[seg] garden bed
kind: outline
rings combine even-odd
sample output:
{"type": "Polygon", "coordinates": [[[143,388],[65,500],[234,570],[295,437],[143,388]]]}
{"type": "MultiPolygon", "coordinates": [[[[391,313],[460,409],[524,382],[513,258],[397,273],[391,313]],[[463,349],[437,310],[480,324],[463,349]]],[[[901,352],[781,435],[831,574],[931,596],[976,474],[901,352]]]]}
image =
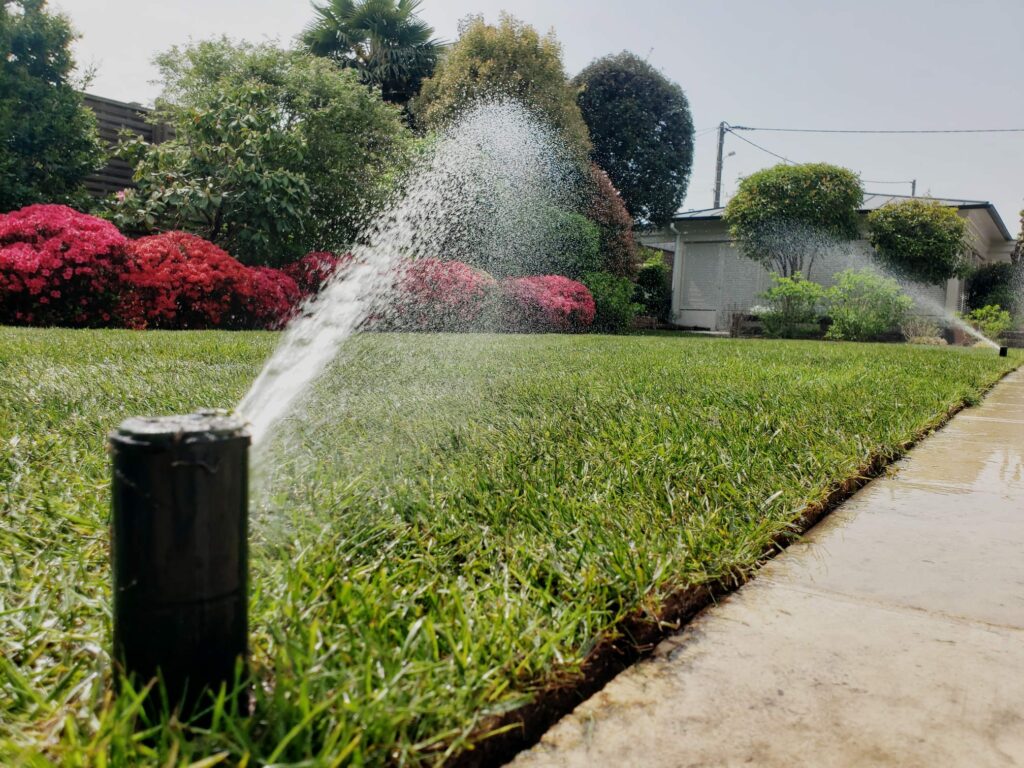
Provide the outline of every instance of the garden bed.
{"type": "Polygon", "coordinates": [[[0,762],[9,764],[33,757],[68,763],[162,763],[222,755],[228,763],[434,763],[453,758],[513,721],[511,712],[566,696],[607,648],[622,648],[623,660],[688,610],[679,597],[737,583],[774,547],[842,492],[1020,362],[989,351],[807,342],[751,342],[658,335],[644,337],[385,334],[363,335],[318,387],[310,415],[278,436],[270,498],[254,512],[252,614],[255,715],[218,713],[210,733],[157,722],[148,740],[134,733],[142,716],[131,696],[108,698],[109,592],[105,433],[127,414],[183,412],[238,402],[277,338],[267,333],[0,330],[0,762]]]}

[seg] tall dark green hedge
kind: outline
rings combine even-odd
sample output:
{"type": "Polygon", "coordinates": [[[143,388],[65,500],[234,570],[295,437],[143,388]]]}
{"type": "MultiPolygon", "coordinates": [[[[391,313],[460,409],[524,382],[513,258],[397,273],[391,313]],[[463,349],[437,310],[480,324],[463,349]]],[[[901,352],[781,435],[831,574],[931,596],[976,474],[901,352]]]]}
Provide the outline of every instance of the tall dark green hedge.
{"type": "Polygon", "coordinates": [[[578,89],[577,101],[590,133],[593,149],[592,158],[606,172],[621,195],[630,213],[638,224],[662,224],[669,221],[682,204],[689,182],[694,150],[694,129],[688,101],[681,87],[666,78],[652,66],[632,53],[624,52],[595,60],[573,80],[578,89]]]}

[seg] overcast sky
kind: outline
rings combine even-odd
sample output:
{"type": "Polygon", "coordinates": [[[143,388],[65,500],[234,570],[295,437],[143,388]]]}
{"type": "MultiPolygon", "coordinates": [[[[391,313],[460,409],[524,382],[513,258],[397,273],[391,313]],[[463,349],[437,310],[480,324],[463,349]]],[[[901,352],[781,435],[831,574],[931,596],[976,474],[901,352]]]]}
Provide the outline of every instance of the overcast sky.
{"type": "MultiPolygon", "coordinates": [[[[712,201],[716,131],[710,130],[723,120],[739,126],[878,129],[1024,128],[1023,0],[860,0],[854,4],[817,0],[495,0],[423,0],[421,14],[444,40],[456,39],[458,19],[476,12],[493,21],[503,9],[544,31],[554,29],[563,46],[566,69],[571,76],[596,57],[626,49],[645,57],[687,92],[698,131],[695,164],[685,208],[708,208],[712,201]]],[[[174,44],[225,34],[237,39],[290,41],[312,18],[307,0],[50,0],[69,15],[83,38],[77,44],[78,63],[95,67],[97,74],[90,91],[110,98],[148,103],[157,95],[152,55],[174,44]]],[[[909,194],[909,184],[880,184],[876,182],[917,179],[919,194],[994,201],[1011,232],[1018,232],[1018,212],[1024,205],[1024,134],[873,136],[783,134],[756,132],[742,135],[796,162],[829,161],[862,173],[867,190],[909,194]]],[[[779,161],[731,136],[727,138],[724,185],[727,198],[741,176],[779,161]]]]}

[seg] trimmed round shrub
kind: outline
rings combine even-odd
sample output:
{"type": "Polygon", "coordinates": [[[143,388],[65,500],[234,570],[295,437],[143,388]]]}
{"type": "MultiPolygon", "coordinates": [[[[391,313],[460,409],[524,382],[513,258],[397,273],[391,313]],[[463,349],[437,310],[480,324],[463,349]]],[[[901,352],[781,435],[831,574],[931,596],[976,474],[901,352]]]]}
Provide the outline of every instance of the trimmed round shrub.
{"type": "Polygon", "coordinates": [[[76,327],[104,326],[110,322],[116,306],[120,274],[124,271],[127,241],[115,227],[107,221],[58,205],[34,205],[0,216],[0,322],[24,325],[60,325],[76,327]]]}
{"type": "Polygon", "coordinates": [[[508,330],[522,332],[578,332],[586,329],[593,323],[596,312],[595,302],[588,288],[581,283],[559,275],[545,275],[504,279],[500,285],[500,324],[508,330]]]}
{"type": "Polygon", "coordinates": [[[346,253],[340,256],[330,252],[312,252],[297,261],[283,267],[281,271],[295,281],[303,298],[318,294],[328,280],[341,268],[348,265],[353,257],[351,253],[346,253]]]}
{"type": "Polygon", "coordinates": [[[634,319],[642,307],[634,302],[635,286],[629,279],[605,272],[594,272],[586,275],[583,281],[592,294],[595,306],[594,329],[604,332],[615,333],[630,329],[634,319]]]}
{"type": "Polygon", "coordinates": [[[130,242],[128,268],[122,278],[124,290],[120,312],[123,322],[130,327],[141,328],[195,329],[212,328],[241,329],[278,327],[288,320],[300,292],[294,280],[278,270],[248,268],[211,242],[185,232],[168,232],[130,242]]]}
{"type": "Polygon", "coordinates": [[[868,214],[869,239],[879,258],[891,271],[914,280],[930,284],[940,284],[952,277],[964,275],[969,265],[966,253],[969,247],[967,221],[958,215],[957,210],[933,200],[915,198],[886,204],[868,214]]]}
{"type": "Polygon", "coordinates": [[[407,263],[401,267],[395,309],[395,322],[400,327],[412,330],[437,331],[473,330],[480,327],[497,284],[491,275],[462,262],[426,258],[407,263]]]}

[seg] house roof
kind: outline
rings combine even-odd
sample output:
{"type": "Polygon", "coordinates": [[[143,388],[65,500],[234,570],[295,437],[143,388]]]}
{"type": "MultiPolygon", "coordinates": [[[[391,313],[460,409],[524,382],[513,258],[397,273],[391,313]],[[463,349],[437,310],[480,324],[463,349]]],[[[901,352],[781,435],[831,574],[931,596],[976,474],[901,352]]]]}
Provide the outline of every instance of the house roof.
{"type": "MultiPolygon", "coordinates": [[[[1003,238],[1011,243],[1014,239],[993,204],[987,201],[950,198],[919,198],[933,200],[944,205],[964,210],[975,209],[983,209],[988,212],[1003,238]]],[[[867,193],[858,212],[867,213],[877,209],[889,203],[913,198],[903,195],[867,193]]],[[[724,207],[679,212],[672,218],[676,221],[685,220],[712,220],[721,219],[725,211],[724,207]]]]}

